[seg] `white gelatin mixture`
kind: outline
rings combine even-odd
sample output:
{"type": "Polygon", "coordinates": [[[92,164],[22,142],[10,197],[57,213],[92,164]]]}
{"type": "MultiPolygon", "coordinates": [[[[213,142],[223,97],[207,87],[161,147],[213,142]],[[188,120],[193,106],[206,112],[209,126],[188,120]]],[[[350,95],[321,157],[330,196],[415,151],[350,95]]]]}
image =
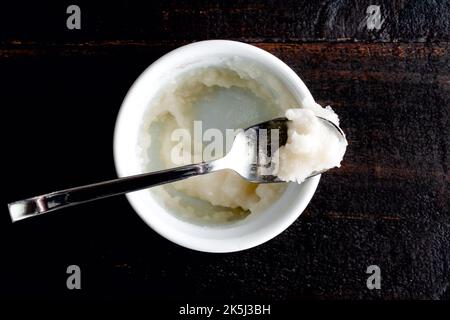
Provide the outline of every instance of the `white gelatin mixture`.
{"type": "MultiPolygon", "coordinates": [[[[341,139],[335,129],[323,124],[323,120],[318,119],[312,110],[298,108],[286,110],[286,116],[290,121],[288,128],[288,139],[286,145],[280,147],[278,157],[279,167],[277,175],[281,180],[299,183],[303,182],[311,173],[318,172],[335,167],[339,167],[346,150],[347,142],[345,139],[341,139]]],[[[335,118],[334,121],[337,125],[339,121],[331,109],[326,109],[329,113],[328,118],[335,118]]]]}
{"type": "MultiPolygon", "coordinates": [[[[288,145],[280,151],[281,170],[279,174],[284,180],[301,182],[307,174],[307,170],[315,170],[324,166],[336,166],[338,156],[342,158],[344,149],[336,146],[331,136],[326,134],[314,120],[314,113],[337,123],[337,115],[330,109],[324,109],[313,101],[297,101],[279,79],[253,62],[237,58],[218,61],[203,62],[199,65],[192,65],[176,76],[169,76],[161,90],[155,95],[150,104],[142,126],[139,147],[139,155],[142,160],[142,171],[146,172],[179,166],[171,157],[171,153],[178,142],[173,140],[172,133],[176,128],[185,128],[195,137],[194,121],[202,121],[204,131],[211,127],[219,130],[245,128],[257,123],[285,115],[287,109],[302,108],[288,111],[287,116],[293,120],[294,126],[290,129],[288,145]],[[317,147],[315,143],[324,144],[317,147]]],[[[232,171],[226,170],[177,182],[151,189],[152,193],[169,209],[177,216],[196,223],[222,223],[242,219],[251,213],[256,213],[275,203],[285,189],[286,184],[256,184],[248,182],[232,171]]],[[[210,160],[215,157],[202,157],[203,140],[197,134],[197,139],[193,142],[190,150],[183,150],[191,163],[210,160]]]]}

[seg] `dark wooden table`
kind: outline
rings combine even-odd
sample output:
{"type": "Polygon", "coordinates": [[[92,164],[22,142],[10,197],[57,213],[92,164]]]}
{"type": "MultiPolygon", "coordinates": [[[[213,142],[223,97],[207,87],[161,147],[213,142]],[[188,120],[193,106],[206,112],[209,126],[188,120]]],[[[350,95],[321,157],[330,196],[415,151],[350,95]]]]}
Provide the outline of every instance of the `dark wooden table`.
{"type": "Polygon", "coordinates": [[[273,301],[314,299],[450,299],[450,206],[449,202],[450,96],[450,1],[378,1],[383,22],[379,30],[367,28],[366,9],[372,1],[252,1],[164,1],[146,4],[78,2],[82,13],[82,30],[67,30],[66,23],[68,2],[53,4],[40,2],[3,5],[0,9],[0,58],[3,160],[1,231],[0,295],[14,297],[140,297],[178,300],[207,299],[224,302],[234,299],[251,299],[273,301]],[[157,58],[178,46],[195,41],[214,38],[233,39],[253,44],[278,56],[298,73],[319,103],[332,105],[340,116],[350,144],[342,168],[324,176],[310,205],[291,227],[272,241],[250,250],[229,254],[206,254],[182,248],[160,237],[141,221],[123,197],[93,203],[41,218],[11,224],[6,208],[8,202],[40,193],[115,177],[112,155],[112,134],[118,109],[128,89],[140,73],[157,58]],[[82,290],[69,291],[66,287],[66,267],[72,264],[80,265],[82,272],[82,290]],[[381,290],[369,290],[366,286],[366,267],[378,264],[382,273],[381,290]]]}

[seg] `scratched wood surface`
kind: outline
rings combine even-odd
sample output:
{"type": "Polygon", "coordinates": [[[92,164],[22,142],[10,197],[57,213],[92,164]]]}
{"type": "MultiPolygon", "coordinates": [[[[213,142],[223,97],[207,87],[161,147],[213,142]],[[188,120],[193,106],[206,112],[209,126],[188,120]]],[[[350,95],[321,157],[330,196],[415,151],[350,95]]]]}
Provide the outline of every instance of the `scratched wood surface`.
{"type": "Polygon", "coordinates": [[[217,38],[240,40],[261,47],[282,59],[300,75],[319,103],[332,105],[339,114],[350,144],[342,167],[324,176],[310,205],[292,226],[272,241],[251,250],[230,254],[205,254],[181,248],[158,236],[136,216],[124,197],[94,203],[12,226],[4,205],[1,217],[2,262],[0,266],[0,294],[11,296],[82,297],[149,297],[185,301],[191,299],[264,299],[280,301],[306,299],[450,299],[450,193],[449,189],[450,109],[450,1],[378,1],[384,21],[380,30],[369,30],[364,22],[370,1],[253,1],[167,1],[143,4],[122,2],[115,4],[80,3],[82,14],[82,30],[70,31],[65,28],[65,10],[70,3],[49,4],[8,5],[0,9],[0,59],[3,155],[6,160],[3,203],[52,190],[114,177],[111,142],[115,118],[123,98],[136,77],[153,61],[176,47],[194,41],[217,38]],[[69,293],[65,287],[65,267],[77,263],[83,271],[83,290],[69,293]],[[373,263],[381,267],[382,290],[367,290],[365,269],[373,263]]]}

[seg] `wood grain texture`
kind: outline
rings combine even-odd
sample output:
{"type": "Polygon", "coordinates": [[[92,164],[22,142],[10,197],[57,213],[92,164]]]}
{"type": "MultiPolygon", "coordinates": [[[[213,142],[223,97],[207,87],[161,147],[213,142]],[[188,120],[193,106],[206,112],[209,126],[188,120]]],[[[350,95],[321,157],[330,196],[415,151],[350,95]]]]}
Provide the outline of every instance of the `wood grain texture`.
{"type": "Polygon", "coordinates": [[[66,9],[70,2],[61,1],[56,4],[49,1],[30,3],[6,3],[0,13],[0,21],[1,39],[23,39],[59,41],[94,39],[150,40],[154,41],[177,40],[191,41],[217,38],[238,39],[242,41],[262,41],[281,42],[359,40],[394,42],[398,41],[415,42],[450,41],[450,2],[446,0],[382,0],[375,2],[380,6],[383,22],[380,30],[368,30],[366,22],[366,11],[368,6],[374,3],[369,0],[301,1],[294,0],[272,1],[249,1],[191,0],[179,1],[178,0],[137,2],[117,1],[113,3],[85,1],[78,2],[83,16],[83,24],[81,30],[75,32],[65,29],[66,9]]]}
{"type": "Polygon", "coordinates": [[[1,19],[11,26],[1,29],[0,46],[1,93],[4,118],[9,123],[5,148],[11,156],[7,158],[7,186],[5,202],[31,195],[115,176],[110,141],[118,108],[129,87],[143,70],[160,56],[181,45],[197,40],[215,38],[229,38],[248,42],[276,55],[297,72],[320,104],[332,106],[340,116],[350,144],[342,167],[324,175],[312,201],[300,218],[277,238],[252,250],[224,255],[203,254],[178,247],[161,238],[136,217],[124,197],[70,209],[66,213],[11,226],[2,211],[2,239],[14,240],[14,245],[2,248],[6,263],[2,265],[0,293],[17,296],[32,292],[46,296],[71,297],[60,285],[65,283],[64,266],[75,261],[88,271],[87,288],[79,297],[105,296],[114,297],[132,296],[182,300],[188,297],[220,301],[245,298],[278,300],[323,299],[450,299],[450,159],[450,42],[448,1],[379,1],[387,21],[378,33],[358,28],[369,1],[204,1],[163,1],[145,6],[121,2],[105,10],[104,6],[82,3],[86,23],[78,34],[53,26],[64,21],[57,14],[66,4],[40,6],[31,5],[36,11],[1,19]],[[365,267],[377,263],[382,269],[382,290],[367,290],[365,267]],[[30,28],[37,16],[45,17],[45,24],[30,28]],[[39,278],[27,275],[28,265],[34,265],[39,278]]]}

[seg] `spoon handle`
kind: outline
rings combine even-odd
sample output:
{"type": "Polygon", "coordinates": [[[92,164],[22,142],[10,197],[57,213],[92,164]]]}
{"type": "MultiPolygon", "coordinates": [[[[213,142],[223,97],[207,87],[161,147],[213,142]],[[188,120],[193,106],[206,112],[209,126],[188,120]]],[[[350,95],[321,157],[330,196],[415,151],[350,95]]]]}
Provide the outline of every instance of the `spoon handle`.
{"type": "Polygon", "coordinates": [[[91,201],[155,186],[211,172],[213,168],[212,162],[202,162],[202,163],[183,166],[175,168],[121,178],[54,192],[22,200],[8,204],[9,212],[13,222],[59,209],[91,201]]]}

